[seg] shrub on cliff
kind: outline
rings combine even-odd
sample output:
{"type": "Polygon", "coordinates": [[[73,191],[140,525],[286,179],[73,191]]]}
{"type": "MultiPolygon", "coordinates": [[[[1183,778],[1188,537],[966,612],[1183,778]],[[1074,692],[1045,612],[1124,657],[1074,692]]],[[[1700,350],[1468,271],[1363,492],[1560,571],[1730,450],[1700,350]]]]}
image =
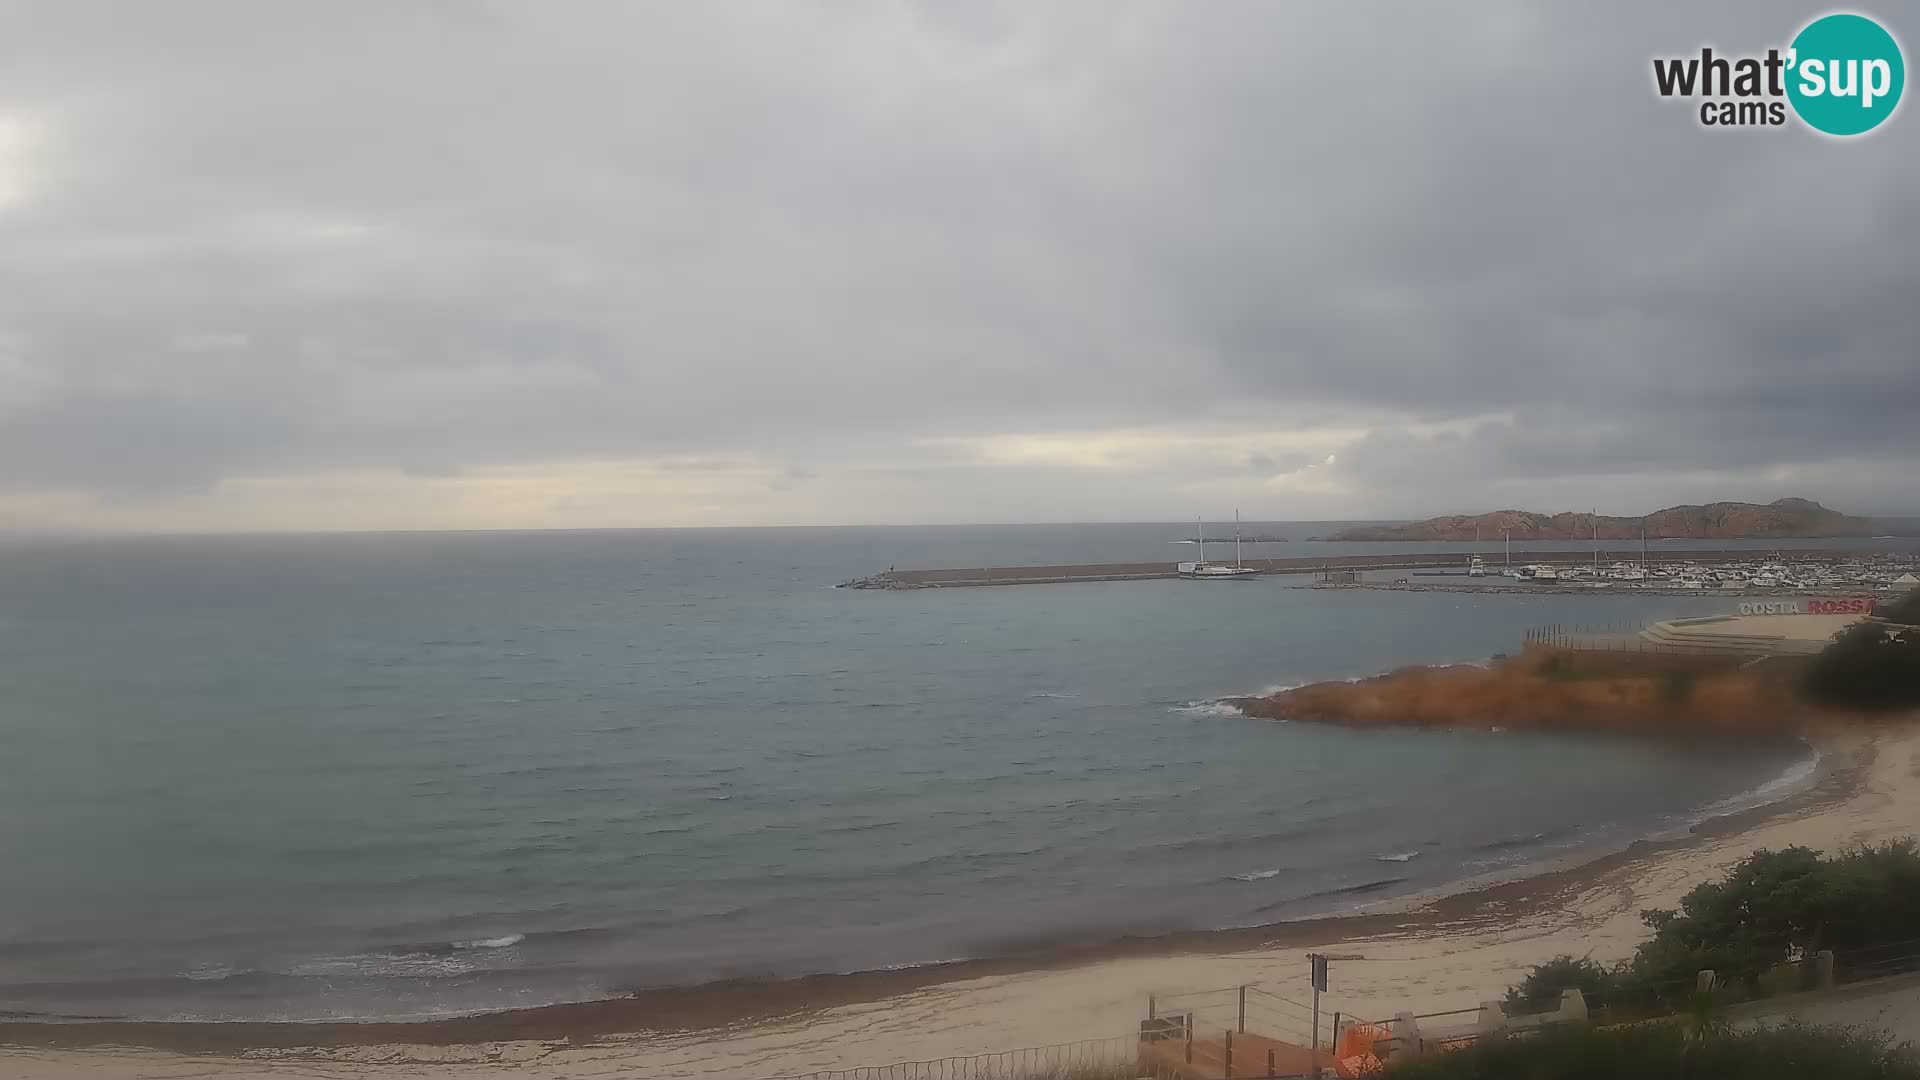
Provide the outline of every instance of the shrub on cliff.
{"type": "MultiPolygon", "coordinates": [[[[1827,706],[1873,711],[1920,708],[1920,630],[1873,621],[1863,621],[1846,629],[1811,662],[1804,679],[1803,692],[1810,701],[1827,706]]],[[[1920,605],[1920,595],[1912,596],[1886,610],[1882,617],[1891,622],[1920,623],[1920,605]]]]}
{"type": "Polygon", "coordinates": [[[1387,1073],[1396,1080],[1600,1080],[1604,1078],[1689,1078],[1695,1080],[1920,1080],[1920,1064],[1909,1047],[1894,1045],[1889,1037],[1856,1029],[1792,1025],[1694,1036],[1673,1025],[1657,1024],[1604,1029],[1582,1028],[1551,1030],[1530,1038],[1489,1039],[1458,1051],[1395,1061],[1387,1073]]]}
{"type": "Polygon", "coordinates": [[[1660,694],[1662,702],[1671,705],[1682,705],[1690,701],[1693,695],[1696,679],[1694,673],[1682,670],[1668,671],[1661,677],[1660,694]]]}
{"type": "Polygon", "coordinates": [[[1876,606],[1875,615],[1890,622],[1911,625],[1920,625],[1920,588],[1907,590],[1903,596],[1887,604],[1876,606]]]}

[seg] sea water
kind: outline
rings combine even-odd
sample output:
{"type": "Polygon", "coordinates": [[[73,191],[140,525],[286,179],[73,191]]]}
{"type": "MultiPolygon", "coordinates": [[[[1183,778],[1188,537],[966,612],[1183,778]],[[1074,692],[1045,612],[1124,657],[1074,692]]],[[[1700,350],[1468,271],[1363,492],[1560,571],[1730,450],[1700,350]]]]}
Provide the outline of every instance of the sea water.
{"type": "MultiPolygon", "coordinates": [[[[1303,577],[864,592],[830,586],[887,567],[1175,559],[1185,525],[12,539],[0,549],[0,1009],[15,1016],[264,1019],[416,1017],[603,997],[638,987],[887,967],[1141,934],[1246,925],[1354,907],[1499,869],[1673,828],[1806,766],[1806,748],[1497,732],[1360,731],[1248,720],[1216,699],[1310,680],[1364,676],[1409,663],[1484,660],[1541,623],[1617,622],[1722,609],[1715,598],[1312,591],[1303,577]]],[[[1294,541],[1260,554],[1384,550],[1294,541]]]]}

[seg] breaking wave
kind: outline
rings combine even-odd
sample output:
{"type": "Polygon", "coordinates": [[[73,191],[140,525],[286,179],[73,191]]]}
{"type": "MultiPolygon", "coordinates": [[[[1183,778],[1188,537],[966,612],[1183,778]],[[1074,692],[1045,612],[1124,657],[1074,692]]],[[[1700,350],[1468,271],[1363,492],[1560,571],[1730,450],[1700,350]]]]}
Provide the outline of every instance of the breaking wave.
{"type": "Polygon", "coordinates": [[[1812,748],[1809,756],[1790,765],[1777,776],[1761,784],[1708,806],[1694,819],[1693,824],[1715,817],[1757,808],[1782,799],[1808,786],[1816,774],[1823,756],[1817,748],[1812,748]]]}
{"type": "Polygon", "coordinates": [[[504,936],[464,941],[457,941],[452,943],[453,949],[494,949],[507,948],[519,944],[525,940],[525,934],[513,933],[504,936]]]}
{"type": "Polygon", "coordinates": [[[1279,875],[1282,871],[1278,869],[1268,869],[1259,871],[1230,875],[1230,879],[1245,882],[1253,882],[1270,879],[1279,875]]]}
{"type": "Polygon", "coordinates": [[[1210,700],[1189,702],[1183,705],[1172,707],[1169,711],[1178,714],[1199,717],[1243,717],[1244,713],[1237,707],[1222,701],[1210,700]]]}

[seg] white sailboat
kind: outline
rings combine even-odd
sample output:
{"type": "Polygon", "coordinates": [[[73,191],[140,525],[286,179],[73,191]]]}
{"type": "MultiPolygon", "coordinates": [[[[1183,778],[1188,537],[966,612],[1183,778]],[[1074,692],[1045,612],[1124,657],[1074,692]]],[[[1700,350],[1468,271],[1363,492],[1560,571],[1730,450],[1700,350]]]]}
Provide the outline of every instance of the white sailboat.
{"type": "Polygon", "coordinates": [[[1589,512],[1593,525],[1593,553],[1591,573],[1594,578],[1600,578],[1599,560],[1600,526],[1596,508],[1589,512]]]}
{"type": "Polygon", "coordinates": [[[1594,541],[1592,565],[1589,573],[1591,579],[1585,583],[1591,588],[1605,588],[1610,586],[1610,581],[1603,576],[1600,569],[1599,558],[1600,527],[1596,507],[1591,513],[1594,529],[1594,541]]]}
{"type": "Polygon", "coordinates": [[[1239,511],[1235,513],[1235,564],[1230,566],[1212,564],[1206,560],[1205,551],[1204,527],[1201,519],[1196,518],[1196,541],[1198,545],[1198,558],[1194,561],[1177,563],[1177,572],[1182,578],[1213,580],[1231,580],[1252,578],[1260,573],[1259,569],[1243,566],[1240,555],[1239,511]]]}
{"type": "Polygon", "coordinates": [[[1640,561],[1638,565],[1616,564],[1611,576],[1616,580],[1635,582],[1643,582],[1648,576],[1645,568],[1647,543],[1646,536],[1645,522],[1643,518],[1642,528],[1640,561]]]}

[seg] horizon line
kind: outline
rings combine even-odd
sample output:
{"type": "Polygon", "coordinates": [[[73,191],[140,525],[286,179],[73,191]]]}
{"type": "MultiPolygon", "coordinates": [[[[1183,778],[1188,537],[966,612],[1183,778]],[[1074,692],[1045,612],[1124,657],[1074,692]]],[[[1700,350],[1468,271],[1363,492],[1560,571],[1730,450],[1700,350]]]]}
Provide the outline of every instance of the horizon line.
{"type": "MultiPolygon", "coordinates": [[[[0,526],[0,539],[167,539],[277,537],[529,534],[804,530],[1030,528],[1081,526],[1189,526],[1192,519],[1147,520],[988,521],[975,522],[710,525],[508,526],[490,527],[323,529],[137,530],[26,526],[0,526]]],[[[1240,519],[1239,525],[1387,525],[1420,523],[1433,518],[1329,518],[1321,519],[1240,519]]],[[[1914,534],[1891,533],[1871,536],[1725,537],[1654,537],[1650,540],[1817,540],[1910,539],[1914,534]]],[[[1904,514],[1852,515],[1883,522],[1920,521],[1920,513],[1904,514]]],[[[1625,520],[1649,516],[1643,515],[1597,515],[1625,520]]],[[[1474,542],[1470,541],[1331,541],[1336,542],[1474,542]]],[[[1553,537],[1528,537],[1527,541],[1554,541],[1553,537]]],[[[1303,537],[1296,542],[1330,542],[1303,537]]],[[[1219,523],[1233,525],[1233,519],[1221,519],[1219,523]]],[[[1483,515],[1437,515],[1474,517],[1483,515]]]]}

